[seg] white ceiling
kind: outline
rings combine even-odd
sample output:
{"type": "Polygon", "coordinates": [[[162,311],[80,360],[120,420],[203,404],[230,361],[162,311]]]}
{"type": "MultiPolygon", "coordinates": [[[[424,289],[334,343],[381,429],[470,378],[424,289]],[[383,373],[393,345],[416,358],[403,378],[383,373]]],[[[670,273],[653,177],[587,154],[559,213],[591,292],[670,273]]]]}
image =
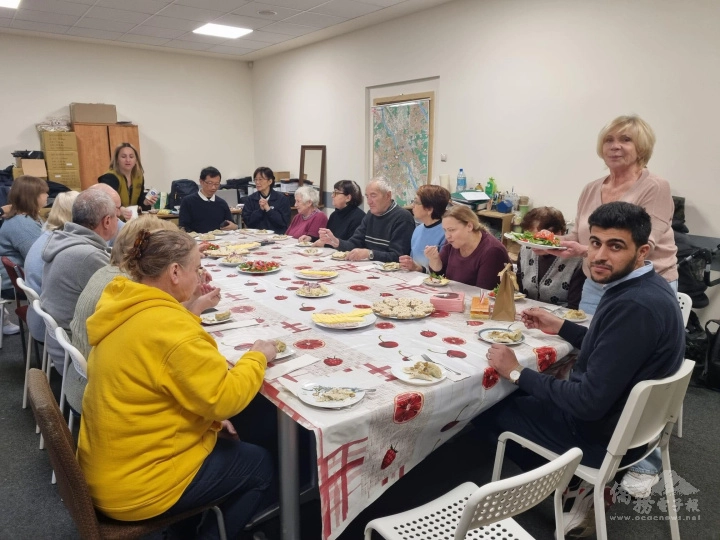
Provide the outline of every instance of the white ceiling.
{"type": "Polygon", "coordinates": [[[216,56],[250,61],[349,32],[444,3],[451,0],[269,0],[262,2],[247,0],[22,0],[18,9],[0,8],[0,31],[67,39],[92,40],[110,44],[216,56]],[[193,30],[208,22],[251,28],[253,32],[237,40],[194,34],[193,30]]]}

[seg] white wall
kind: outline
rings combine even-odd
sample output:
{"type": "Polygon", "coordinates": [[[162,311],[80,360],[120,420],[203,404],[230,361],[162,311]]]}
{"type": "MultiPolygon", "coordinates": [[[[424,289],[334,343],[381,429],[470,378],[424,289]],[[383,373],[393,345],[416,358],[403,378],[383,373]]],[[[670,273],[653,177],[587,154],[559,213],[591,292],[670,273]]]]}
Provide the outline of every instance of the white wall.
{"type": "Polygon", "coordinates": [[[197,179],[201,169],[208,165],[216,166],[226,178],[250,175],[254,169],[253,124],[251,88],[251,73],[246,63],[194,56],[42,38],[0,34],[0,71],[3,75],[3,83],[0,87],[0,102],[2,106],[2,131],[0,137],[0,168],[12,163],[11,151],[41,148],[35,125],[50,116],[69,115],[68,106],[70,102],[111,103],[117,106],[119,120],[130,120],[139,125],[142,162],[146,172],[146,186],[168,191],[172,179],[186,178],[197,179]]]}
{"type": "Polygon", "coordinates": [[[720,236],[720,153],[718,147],[720,67],[716,57],[720,39],[713,23],[720,19],[720,3],[711,1],[635,0],[555,0],[458,0],[442,6],[290,52],[255,62],[253,73],[253,103],[255,118],[255,155],[257,163],[297,172],[301,144],[327,144],[328,185],[343,177],[364,181],[369,174],[367,154],[368,89],[439,76],[433,174],[456,173],[459,166],[477,180],[493,176],[503,188],[530,195],[535,205],[552,204],[573,219],[577,197],[584,184],[603,175],[606,167],[594,152],[597,134],[603,125],[619,114],[638,113],[654,127],[658,138],[650,169],[671,181],[673,193],[687,197],[688,224],[693,234],[720,236]],[[440,152],[448,154],[448,163],[440,163],[440,152]]]}

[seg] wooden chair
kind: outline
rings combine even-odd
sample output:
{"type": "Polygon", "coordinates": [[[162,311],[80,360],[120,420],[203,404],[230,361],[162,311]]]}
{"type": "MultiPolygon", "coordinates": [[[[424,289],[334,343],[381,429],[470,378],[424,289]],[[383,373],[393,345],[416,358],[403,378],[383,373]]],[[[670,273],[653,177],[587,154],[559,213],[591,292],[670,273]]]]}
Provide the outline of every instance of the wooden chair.
{"type": "Polygon", "coordinates": [[[479,488],[472,482],[465,483],[442,496],[420,507],[397,514],[373,520],[365,527],[365,540],[370,540],[374,529],[387,540],[434,539],[442,540],[485,539],[500,540],[532,540],[532,536],[525,531],[512,517],[532,508],[555,492],[554,501],[556,520],[556,534],[558,540],[564,538],[563,528],[562,495],[582,458],[582,450],[573,448],[549,463],[530,471],[504,480],[494,481],[479,488]]]}
{"type": "MultiPolygon", "coordinates": [[[[626,468],[646,457],[658,446],[661,450],[666,496],[672,540],[680,540],[674,493],[674,487],[669,455],[669,440],[681,409],[682,403],[696,362],[686,359],[675,374],[664,379],[643,381],[636,384],[630,394],[608,446],[606,455],[599,469],[582,465],[578,466],[575,474],[594,485],[594,501],[595,521],[598,540],[607,540],[607,527],[605,519],[604,489],[606,484],[611,481],[618,470],[622,459],[628,450],[648,445],[643,457],[621,468],[626,468]]],[[[493,473],[493,481],[500,478],[505,445],[507,440],[511,440],[548,459],[555,459],[557,454],[530,440],[510,432],[500,434],[493,473]]]]}
{"type": "Polygon", "coordinates": [[[79,536],[85,540],[128,539],[141,537],[207,510],[213,510],[217,519],[221,540],[226,538],[222,511],[212,503],[172,517],[161,517],[135,522],[118,521],[109,518],[95,510],[84,475],[75,456],[75,448],[74,441],[61,413],[44,373],[40,370],[32,368],[29,374],[29,391],[31,407],[47,443],[47,448],[51,464],[56,473],[59,493],[79,532],[79,536]]]}
{"type": "MultiPolygon", "coordinates": [[[[16,307],[15,312],[18,318],[23,355],[27,354],[26,344],[24,330],[24,326],[27,326],[27,315],[28,305],[22,305],[23,301],[27,301],[25,294],[17,285],[17,279],[20,277],[24,279],[25,275],[21,267],[6,256],[2,256],[1,261],[13,286],[15,294],[15,299],[16,307]]],[[[1,327],[0,332],[2,332],[1,327]]]]}

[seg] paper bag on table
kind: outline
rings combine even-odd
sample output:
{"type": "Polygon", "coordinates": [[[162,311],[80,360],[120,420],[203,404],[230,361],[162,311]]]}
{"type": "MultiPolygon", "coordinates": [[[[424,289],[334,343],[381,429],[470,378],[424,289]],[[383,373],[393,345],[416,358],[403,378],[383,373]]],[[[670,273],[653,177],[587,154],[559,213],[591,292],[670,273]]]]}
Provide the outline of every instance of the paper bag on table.
{"type": "Polygon", "coordinates": [[[516,275],[512,269],[512,264],[508,263],[502,271],[498,274],[501,278],[498,292],[496,293],[493,311],[491,319],[501,321],[515,321],[516,314],[514,297],[515,292],[518,288],[516,275]]]}

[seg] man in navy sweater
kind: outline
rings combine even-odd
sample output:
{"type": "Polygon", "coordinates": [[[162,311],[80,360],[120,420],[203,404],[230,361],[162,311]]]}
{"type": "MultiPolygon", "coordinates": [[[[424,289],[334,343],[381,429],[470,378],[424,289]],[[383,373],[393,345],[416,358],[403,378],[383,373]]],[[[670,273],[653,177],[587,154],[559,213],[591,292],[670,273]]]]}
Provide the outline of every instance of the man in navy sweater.
{"type": "MultiPolygon", "coordinates": [[[[640,381],[664,378],[676,372],[683,362],[685,345],[682,317],[675,294],[666,281],[654,272],[652,263],[645,260],[650,248],[648,243],[652,220],[642,207],[624,202],[613,202],[599,206],[589,217],[591,238],[587,256],[591,280],[604,285],[605,291],[589,328],[559,318],[540,308],[532,308],[521,313],[527,327],[558,335],[581,350],[569,380],[562,380],[522,367],[508,346],[493,345],[487,354],[488,362],[503,377],[518,385],[520,390],[475,419],[473,423],[485,435],[494,437],[507,430],[534,441],[555,452],[562,453],[575,446],[583,450],[582,464],[597,468],[601,465],[610,439],[632,388],[640,381]]],[[[592,517],[592,488],[580,485],[576,489],[572,514],[565,522],[567,535],[587,533],[590,525],[572,516],[592,517]]],[[[528,454],[511,443],[508,447],[508,454],[522,467],[530,464],[528,454]]]]}
{"type": "Polygon", "coordinates": [[[214,196],[221,184],[221,173],[214,167],[205,167],[200,174],[200,188],[197,194],[184,197],[181,203],[179,218],[179,227],[189,232],[206,233],[217,229],[226,230],[232,230],[237,229],[227,202],[221,198],[214,196]]]}

